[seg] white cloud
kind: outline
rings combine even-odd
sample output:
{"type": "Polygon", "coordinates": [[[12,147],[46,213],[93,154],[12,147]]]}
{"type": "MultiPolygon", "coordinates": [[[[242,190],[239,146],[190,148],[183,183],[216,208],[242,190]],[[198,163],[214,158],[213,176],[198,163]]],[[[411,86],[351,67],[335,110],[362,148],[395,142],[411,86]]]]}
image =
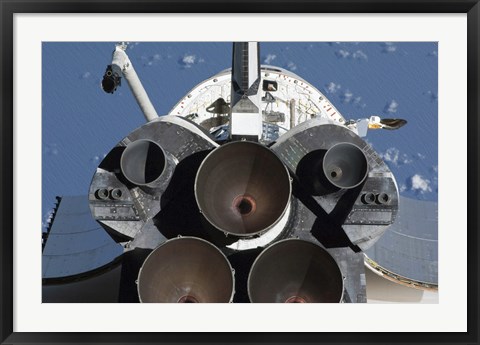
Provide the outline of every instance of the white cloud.
{"type": "Polygon", "coordinates": [[[54,209],[52,207],[44,216],[42,222],[42,230],[47,230],[53,217],[54,213],[54,209]]]}
{"type": "Polygon", "coordinates": [[[366,53],[361,50],[357,50],[354,52],[350,52],[349,50],[345,49],[341,49],[334,52],[338,59],[348,59],[359,60],[363,60],[367,61],[368,59],[368,55],[367,57],[366,53]]]}
{"type": "Polygon", "coordinates": [[[347,89],[340,97],[343,103],[350,103],[353,99],[353,93],[351,91],[347,89]]]}
{"type": "Polygon", "coordinates": [[[325,86],[325,90],[329,93],[333,94],[340,90],[341,87],[342,86],[333,82],[331,82],[325,86]]]}
{"type": "Polygon", "coordinates": [[[185,55],[182,60],[183,64],[186,65],[192,65],[194,64],[196,60],[196,56],[194,55],[185,55]]]}
{"type": "Polygon", "coordinates": [[[386,42],[382,44],[382,52],[387,53],[392,53],[396,52],[397,48],[397,47],[394,43],[390,42],[386,42]]]}
{"type": "Polygon", "coordinates": [[[143,61],[143,65],[146,66],[153,66],[157,64],[162,60],[162,56],[158,53],[157,53],[150,56],[141,56],[141,58],[143,61]]]}
{"type": "Polygon", "coordinates": [[[350,56],[350,52],[346,51],[348,50],[341,49],[337,51],[336,50],[335,55],[339,58],[346,58],[350,56]]]}
{"type": "Polygon", "coordinates": [[[366,138],[366,137],[362,139],[372,148],[374,147],[373,143],[370,142],[368,138],[366,138]]]}
{"type": "Polygon", "coordinates": [[[400,154],[398,149],[394,148],[389,148],[384,154],[380,153],[380,155],[384,161],[392,163],[396,165],[398,165],[399,154],[400,154]]]}
{"type": "Polygon", "coordinates": [[[103,153],[103,154],[96,155],[90,158],[90,161],[97,164],[107,156],[107,153],[103,153]]]}
{"type": "Polygon", "coordinates": [[[381,153],[379,154],[382,159],[386,162],[391,163],[396,166],[404,165],[407,164],[411,164],[413,161],[405,154],[401,154],[399,150],[396,148],[392,147],[392,148],[387,149],[385,153],[381,153]]]}
{"type": "Polygon", "coordinates": [[[414,192],[423,194],[427,192],[431,192],[432,190],[430,186],[430,180],[424,178],[420,175],[418,174],[414,174],[410,179],[411,190],[414,192]]]}
{"type": "Polygon", "coordinates": [[[361,50],[357,50],[357,51],[352,54],[354,55],[352,55],[354,59],[361,60],[368,60],[368,56],[362,51],[361,50]]]}
{"type": "Polygon", "coordinates": [[[292,71],[295,71],[297,68],[296,64],[291,61],[287,63],[287,68],[292,71]]]}
{"type": "Polygon", "coordinates": [[[83,79],[88,79],[91,75],[91,73],[87,71],[88,72],[83,73],[81,77],[83,79]]]}
{"type": "Polygon", "coordinates": [[[399,105],[395,100],[392,100],[386,104],[384,108],[384,112],[387,113],[396,113],[399,105]]]}
{"type": "MultiPolygon", "coordinates": [[[[186,54],[178,60],[178,63],[182,68],[187,69],[185,68],[190,68],[194,65],[205,62],[205,59],[201,57],[197,57],[196,55],[192,54],[186,54]]],[[[167,58],[170,58],[170,56],[167,56],[167,58]]]]}
{"type": "Polygon", "coordinates": [[[354,101],[354,103],[357,107],[358,108],[362,108],[362,109],[366,107],[366,103],[361,102],[362,98],[360,97],[356,97],[354,101]]]}
{"type": "Polygon", "coordinates": [[[133,49],[141,43],[139,42],[127,42],[128,48],[129,49],[131,49],[129,50],[133,49]]]}
{"type": "Polygon", "coordinates": [[[195,64],[201,63],[205,61],[204,60],[203,58],[197,58],[197,56],[193,54],[186,54],[178,60],[178,63],[182,68],[187,69],[185,68],[190,68],[195,64]]]}
{"type": "Polygon", "coordinates": [[[363,97],[354,95],[349,89],[346,89],[339,97],[342,103],[347,104],[351,104],[357,107],[358,108],[366,108],[366,103],[362,102],[362,98],[363,97]]]}
{"type": "Polygon", "coordinates": [[[265,58],[263,62],[266,64],[270,64],[276,59],[276,55],[274,54],[268,54],[265,58]]]}

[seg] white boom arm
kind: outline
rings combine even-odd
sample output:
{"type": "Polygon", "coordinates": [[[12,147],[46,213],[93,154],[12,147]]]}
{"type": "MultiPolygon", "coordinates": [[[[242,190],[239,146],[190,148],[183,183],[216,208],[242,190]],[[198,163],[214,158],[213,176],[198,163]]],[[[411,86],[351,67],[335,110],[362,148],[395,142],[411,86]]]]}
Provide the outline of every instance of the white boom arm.
{"type": "MultiPolygon", "coordinates": [[[[120,69],[122,74],[125,78],[133,94],[145,117],[147,121],[151,121],[159,117],[145,90],[134,68],[125,51],[127,46],[123,44],[117,44],[112,56],[112,70],[114,71],[120,69]]],[[[110,91],[104,90],[108,93],[110,91]]],[[[114,89],[110,92],[113,93],[114,89]]]]}

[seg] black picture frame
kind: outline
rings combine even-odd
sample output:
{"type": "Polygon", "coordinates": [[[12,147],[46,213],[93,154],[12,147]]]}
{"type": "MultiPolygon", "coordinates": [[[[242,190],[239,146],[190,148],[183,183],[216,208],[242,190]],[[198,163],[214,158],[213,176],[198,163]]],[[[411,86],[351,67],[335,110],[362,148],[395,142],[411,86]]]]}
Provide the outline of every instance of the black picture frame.
{"type": "Polygon", "coordinates": [[[115,2],[105,0],[95,1],[70,1],[62,0],[28,1],[0,0],[1,30],[0,73],[1,77],[0,158],[0,218],[1,222],[0,237],[0,274],[1,278],[0,293],[0,340],[2,344],[209,344],[261,344],[265,343],[282,344],[320,343],[325,344],[363,344],[382,343],[409,344],[420,343],[443,344],[478,344],[479,305],[478,300],[479,274],[478,199],[479,191],[478,176],[479,135],[480,55],[479,27],[480,9],[479,0],[423,0],[419,1],[405,0],[310,0],[290,1],[276,0],[268,1],[232,0],[188,1],[130,0],[115,2]],[[347,13],[467,13],[468,70],[468,138],[468,193],[468,200],[460,200],[468,207],[468,275],[467,279],[468,289],[468,331],[464,333],[295,333],[134,333],[27,333],[13,332],[13,225],[13,182],[15,175],[13,168],[13,30],[13,17],[15,13],[168,13],[185,13],[238,13],[242,12],[261,13],[347,13]]]}

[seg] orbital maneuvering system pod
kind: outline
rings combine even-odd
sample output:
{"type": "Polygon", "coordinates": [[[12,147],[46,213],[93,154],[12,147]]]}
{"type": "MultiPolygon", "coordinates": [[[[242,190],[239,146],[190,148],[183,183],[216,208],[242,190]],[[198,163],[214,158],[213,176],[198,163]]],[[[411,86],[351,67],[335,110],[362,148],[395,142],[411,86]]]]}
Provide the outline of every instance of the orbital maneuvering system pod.
{"type": "Polygon", "coordinates": [[[233,46],[233,69],[221,72],[192,89],[167,116],[158,116],[137,76],[123,44],[117,45],[101,85],[107,93],[113,93],[125,77],[148,122],[131,132],[112,149],[98,166],[90,185],[89,202],[92,215],[123,248],[125,253],[147,252],[136,271],[121,280],[137,282],[138,302],[182,303],[221,302],[335,303],[360,301],[364,293],[362,251],[372,246],[395,220],[398,209],[398,191],[394,176],[378,154],[363,140],[359,122],[346,121],[337,109],[311,84],[291,72],[272,66],[260,66],[258,42],[235,42],[233,46]]]}

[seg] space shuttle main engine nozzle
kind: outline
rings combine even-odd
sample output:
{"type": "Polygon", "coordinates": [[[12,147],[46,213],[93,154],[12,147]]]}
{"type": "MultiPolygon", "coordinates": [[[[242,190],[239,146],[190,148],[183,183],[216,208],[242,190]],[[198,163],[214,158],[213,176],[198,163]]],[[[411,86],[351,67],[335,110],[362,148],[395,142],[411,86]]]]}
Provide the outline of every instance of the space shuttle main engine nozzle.
{"type": "Polygon", "coordinates": [[[256,259],[250,271],[248,279],[248,294],[251,302],[256,303],[338,303],[342,301],[344,288],[344,279],[341,271],[334,258],[324,249],[318,245],[308,241],[293,238],[277,242],[266,248],[256,259]]]}
{"type": "Polygon", "coordinates": [[[339,188],[350,189],[358,186],[365,180],[368,174],[368,166],[367,159],[363,151],[357,146],[353,144],[345,142],[341,142],[331,147],[326,153],[323,160],[323,172],[330,183],[339,188]]]}
{"type": "Polygon", "coordinates": [[[198,206],[204,217],[213,227],[215,232],[229,238],[246,238],[260,235],[273,228],[285,214],[290,202],[291,192],[291,183],[288,171],[282,162],[272,150],[258,143],[242,141],[228,143],[217,148],[207,156],[198,170],[195,183],[195,195],[198,206]]]}
{"type": "Polygon", "coordinates": [[[122,154],[120,161],[121,170],[126,179],[135,185],[142,186],[155,187],[155,185],[160,179],[165,170],[170,158],[158,143],[145,139],[139,139],[128,144],[122,154]]]}
{"type": "Polygon", "coordinates": [[[150,253],[140,270],[137,283],[139,299],[141,303],[228,303],[233,300],[234,290],[234,273],[229,262],[223,253],[216,247],[207,241],[194,237],[178,237],[165,242],[150,253]]]}

